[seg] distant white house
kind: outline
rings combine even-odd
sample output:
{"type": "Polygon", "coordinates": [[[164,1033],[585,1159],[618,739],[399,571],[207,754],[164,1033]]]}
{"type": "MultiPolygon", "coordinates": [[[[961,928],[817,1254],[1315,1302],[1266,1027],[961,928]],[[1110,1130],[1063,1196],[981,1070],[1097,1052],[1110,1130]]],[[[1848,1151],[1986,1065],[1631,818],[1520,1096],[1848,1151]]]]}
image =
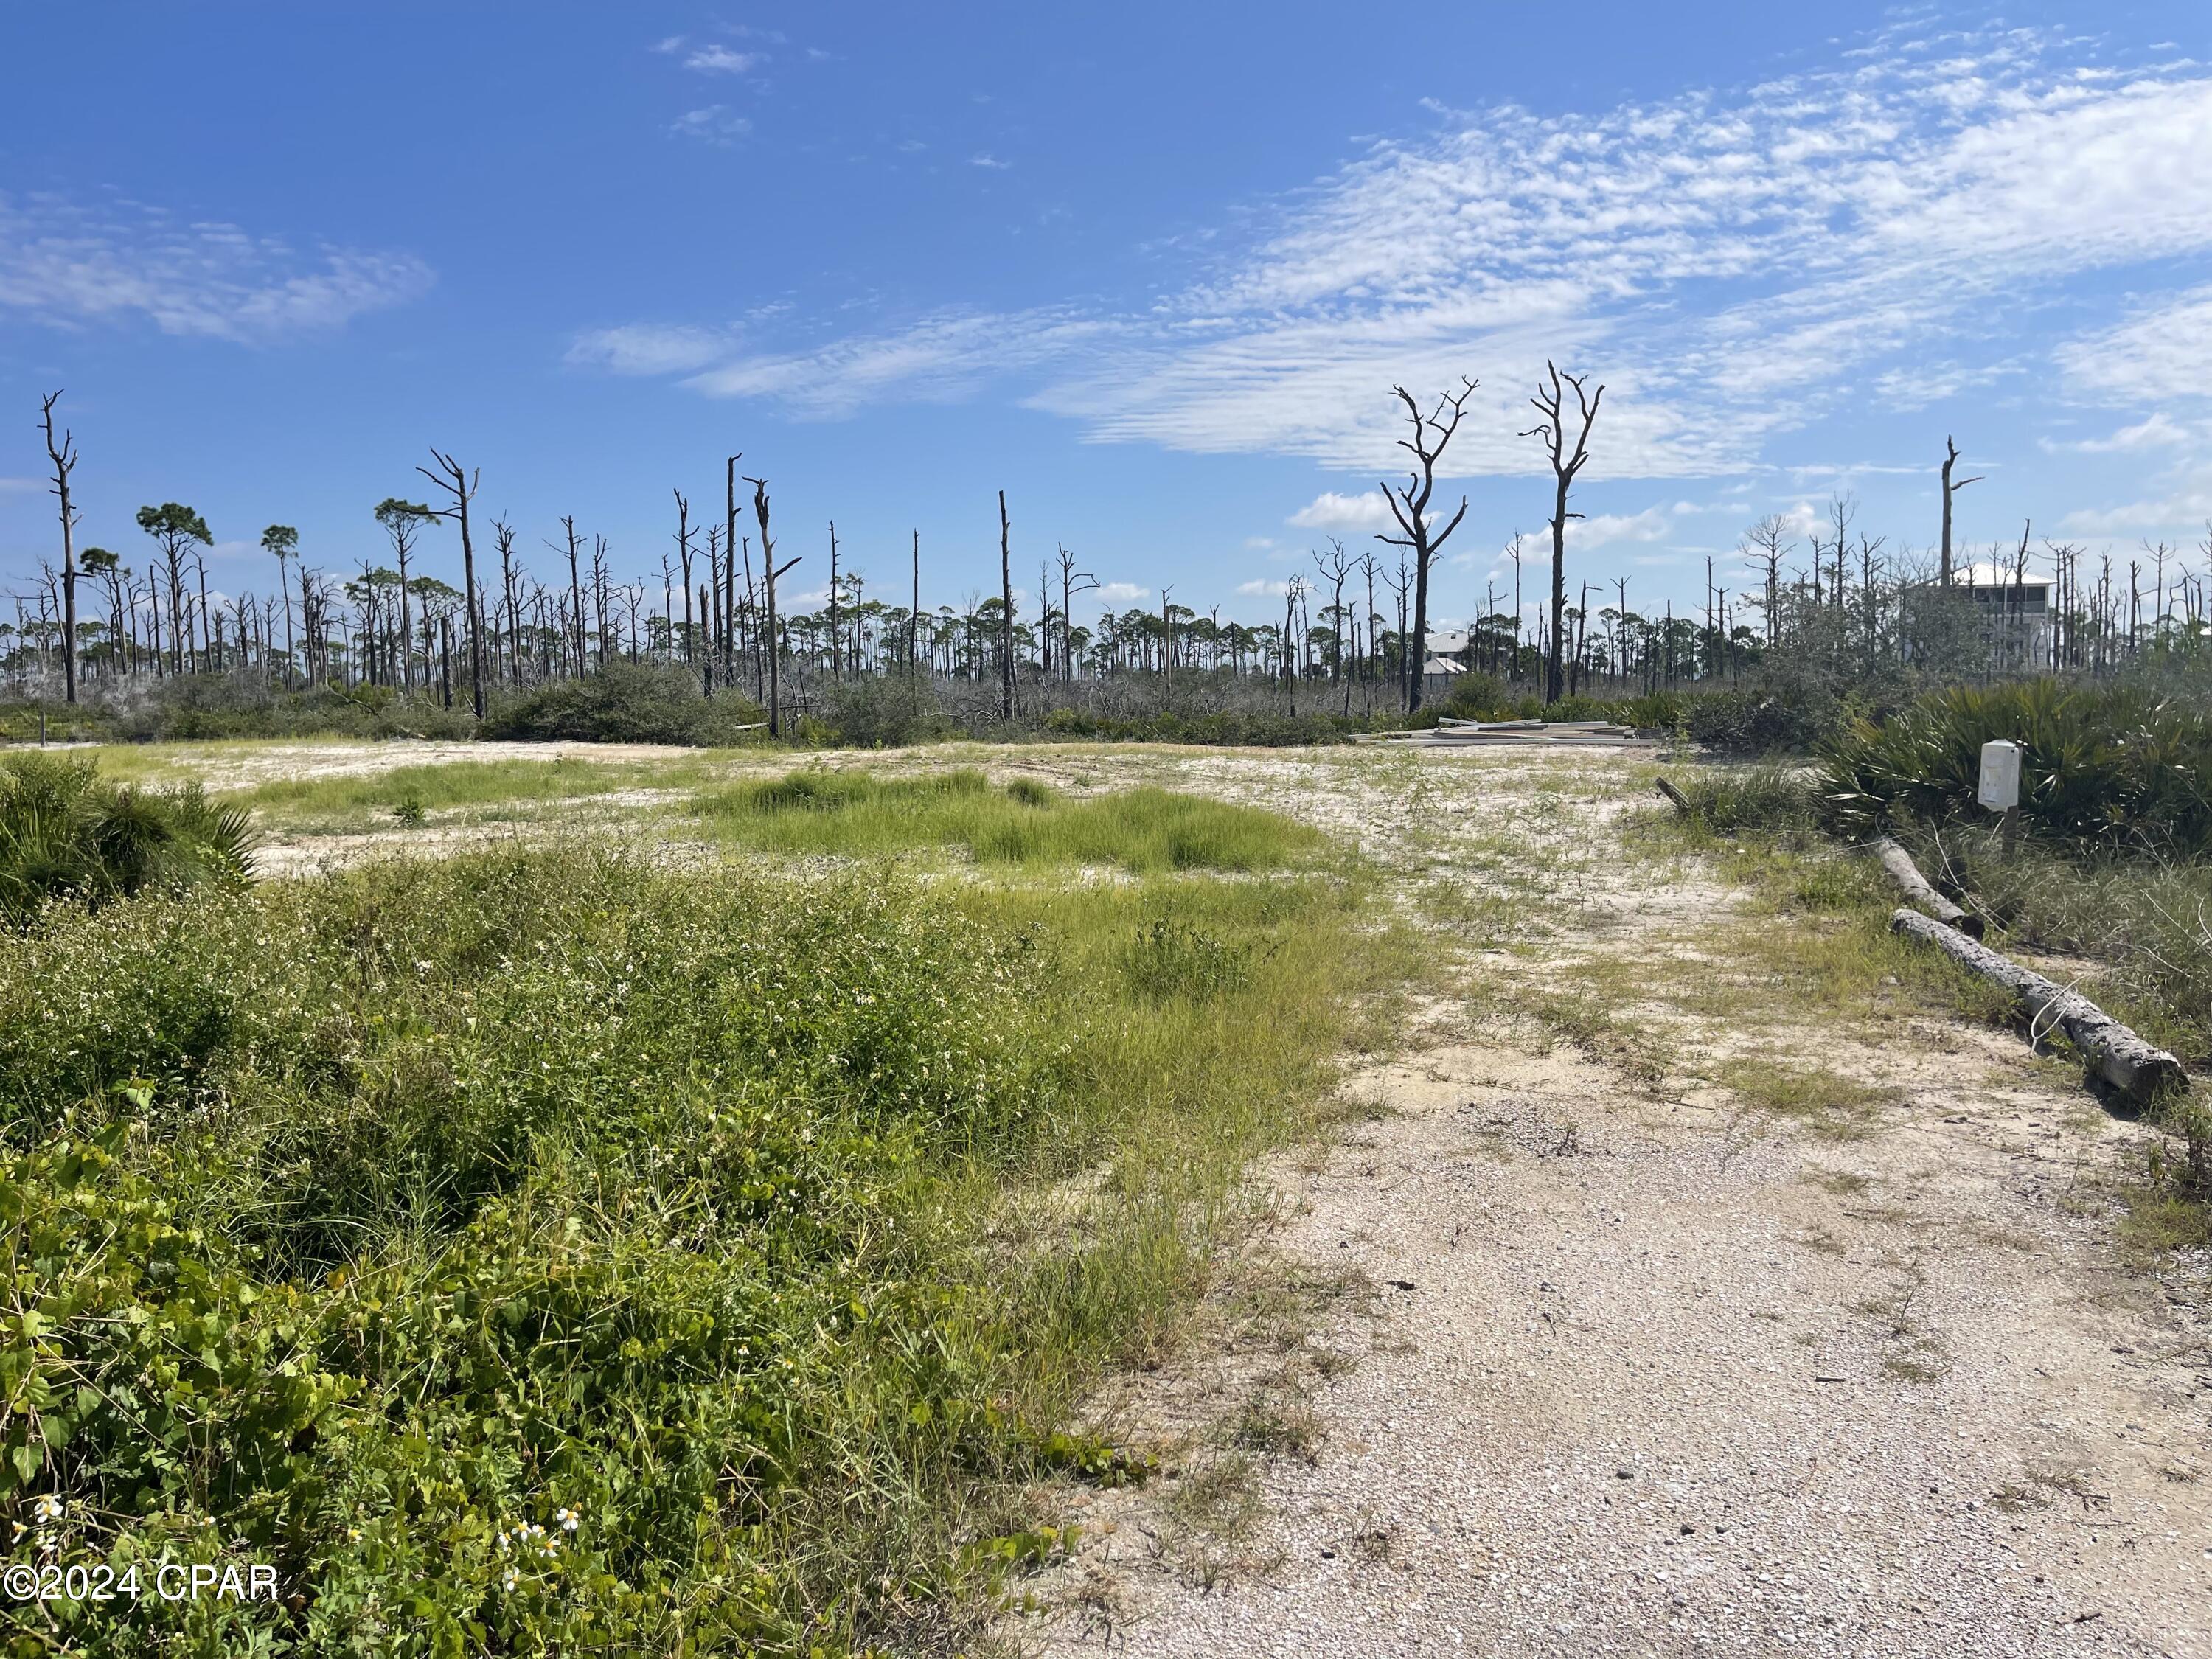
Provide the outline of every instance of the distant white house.
{"type": "Polygon", "coordinates": [[[1976,604],[1992,637],[2002,633],[2010,641],[2025,644],[2029,659],[2040,658],[2049,648],[2054,619],[2051,604],[2051,578],[2033,571],[2019,572],[1992,562],[1980,562],[1954,569],[1954,580],[1976,604]]]}

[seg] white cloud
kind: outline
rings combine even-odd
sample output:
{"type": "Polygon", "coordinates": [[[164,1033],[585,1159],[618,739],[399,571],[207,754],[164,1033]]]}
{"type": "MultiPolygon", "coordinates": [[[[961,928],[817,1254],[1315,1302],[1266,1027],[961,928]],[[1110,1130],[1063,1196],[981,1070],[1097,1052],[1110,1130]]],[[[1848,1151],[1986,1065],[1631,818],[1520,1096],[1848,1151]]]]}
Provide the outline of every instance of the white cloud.
{"type": "Polygon", "coordinates": [[[1255,579],[1238,585],[1235,592],[1241,596],[1284,598],[1288,593],[1288,580],[1271,579],[1255,579]]]}
{"type": "Polygon", "coordinates": [[[724,147],[730,145],[750,132],[751,125],[750,119],[719,103],[687,112],[671,125],[670,133],[724,147]]]}
{"type": "Polygon", "coordinates": [[[969,165],[990,170],[1007,170],[1012,167],[1012,163],[1000,160],[986,152],[978,154],[969,158],[969,165]]]}
{"type": "Polygon", "coordinates": [[[1154,590],[1127,582],[1103,582],[1093,591],[1100,602],[1112,604],[1126,604],[1148,598],[1154,590]]]}
{"type": "Polygon", "coordinates": [[[691,51],[684,58],[683,67],[690,70],[705,73],[741,73],[762,61],[761,54],[738,52],[719,44],[708,44],[691,51]]]}
{"type": "Polygon", "coordinates": [[[2055,451],[2063,450],[2084,453],[2110,453],[2191,446],[2200,442],[2200,437],[2159,410],[2141,422],[2119,428],[2106,437],[2068,442],[2046,441],[2044,447],[2055,451]]]}
{"type": "Polygon", "coordinates": [[[589,331],[577,337],[565,356],[570,363],[600,367],[621,375],[648,375],[683,373],[700,369],[732,349],[731,336],[723,331],[698,327],[639,324],[589,331]]]}
{"type": "Polygon", "coordinates": [[[810,351],[737,358],[691,376],[684,384],[712,396],[775,398],[801,415],[820,418],[848,415],[873,400],[893,395],[944,402],[966,394],[988,377],[1072,353],[1097,331],[1097,325],[1066,313],[1036,313],[1012,318],[945,313],[919,322],[902,332],[878,337],[852,337],[810,351]]]}
{"type": "Polygon", "coordinates": [[[1286,523],[1293,526],[1333,532],[1389,531],[1395,523],[1379,490],[1352,495],[1326,490],[1287,519],[1286,523]]]}
{"type": "Polygon", "coordinates": [[[1673,515],[1664,507],[1654,506],[1633,515],[1602,514],[1568,520],[1566,540],[1571,548],[1586,550],[1621,540],[1648,542],[1662,539],[1673,529],[1673,515]]]}
{"type": "Polygon", "coordinates": [[[328,246],[303,257],[282,238],[254,234],[221,221],[189,221],[166,210],[118,200],[93,210],[48,193],[0,198],[0,309],[20,310],[47,324],[66,327],[140,317],[166,333],[262,343],[337,329],[362,313],[408,302],[427,292],[435,279],[428,266],[411,254],[328,246]]]}
{"type": "Polygon", "coordinates": [[[2069,343],[2058,352],[2060,365],[2076,385],[2093,392],[2130,401],[2146,402],[2161,399],[2203,399],[2212,396],[2212,285],[2165,298],[2114,327],[2069,343]]]}
{"type": "Polygon", "coordinates": [[[34,492],[45,487],[44,481],[25,477],[0,477],[0,495],[34,492]]]}
{"type": "MultiPolygon", "coordinates": [[[[1115,313],[1061,306],[962,320],[995,365],[1048,371],[1028,404],[1084,422],[1092,437],[1199,452],[1296,454],[1356,475],[1396,468],[1402,413],[1387,393],[1394,381],[1422,392],[1482,376],[1448,467],[1455,477],[1540,471],[1526,398],[1547,357],[1591,370],[1609,387],[1588,477],[1699,477],[1741,471],[1769,437],[1846,403],[1915,408],[2016,372],[2047,301],[2083,274],[2212,254],[2212,71],[2189,63],[2119,69],[2087,61],[2082,41],[2014,32],[1928,43],[1879,34],[1827,68],[1739,89],[1547,116],[1505,105],[1453,116],[1431,137],[1379,143],[1343,167],[1240,222],[1256,229],[1194,240],[1209,262],[1149,308],[1115,313]]],[[[888,397],[943,395],[946,322],[929,317],[905,330],[796,349],[693,382],[712,392],[792,398],[820,413],[888,397]]],[[[2061,354],[2073,382],[2100,393],[2199,398],[2212,381],[2212,289],[2196,289],[2061,354]]]]}
{"type": "MultiPolygon", "coordinates": [[[[1273,538],[1257,535],[1245,538],[1243,545],[1246,549],[1263,551],[1275,548],[1277,544],[1273,538]]],[[[5,488],[4,481],[0,481],[0,488],[5,488]]]]}

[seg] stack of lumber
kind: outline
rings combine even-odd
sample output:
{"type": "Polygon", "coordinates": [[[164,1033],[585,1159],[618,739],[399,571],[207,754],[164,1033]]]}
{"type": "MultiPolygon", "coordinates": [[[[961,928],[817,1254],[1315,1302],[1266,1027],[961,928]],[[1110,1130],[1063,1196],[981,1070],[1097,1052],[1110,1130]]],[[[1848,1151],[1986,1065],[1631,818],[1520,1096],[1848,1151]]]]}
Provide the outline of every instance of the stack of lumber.
{"type": "Polygon", "coordinates": [[[1634,728],[1601,720],[1547,721],[1539,719],[1498,721],[1480,721],[1444,717],[1435,730],[1417,730],[1362,735],[1356,741],[1382,743],[1416,748],[1480,748],[1582,746],[1657,748],[1660,739],[1638,736],[1634,728]]]}

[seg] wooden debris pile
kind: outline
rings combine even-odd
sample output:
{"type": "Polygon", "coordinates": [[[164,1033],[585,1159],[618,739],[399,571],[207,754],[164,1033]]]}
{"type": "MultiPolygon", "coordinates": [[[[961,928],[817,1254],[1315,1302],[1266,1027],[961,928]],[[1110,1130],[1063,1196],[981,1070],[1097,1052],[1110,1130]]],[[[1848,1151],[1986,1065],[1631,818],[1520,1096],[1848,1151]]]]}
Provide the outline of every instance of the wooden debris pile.
{"type": "Polygon", "coordinates": [[[1596,746],[1626,748],[1657,748],[1662,739],[1639,735],[1635,728],[1602,720],[1548,721],[1540,719],[1485,721],[1444,717],[1434,730],[1424,729],[1359,735],[1354,741],[1394,744],[1405,747],[1457,749],[1523,747],[1596,746]]]}

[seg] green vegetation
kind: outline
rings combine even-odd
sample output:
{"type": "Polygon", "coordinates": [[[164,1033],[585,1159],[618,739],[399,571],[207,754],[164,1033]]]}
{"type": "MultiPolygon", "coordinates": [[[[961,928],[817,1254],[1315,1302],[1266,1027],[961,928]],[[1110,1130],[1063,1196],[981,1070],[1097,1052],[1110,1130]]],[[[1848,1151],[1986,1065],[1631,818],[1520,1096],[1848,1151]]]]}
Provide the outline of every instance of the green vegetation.
{"type": "Polygon", "coordinates": [[[243,878],[252,842],[246,814],[232,806],[215,805],[194,783],[167,790],[115,786],[101,781],[93,763],[27,752],[0,759],[0,920],[20,927],[55,899],[76,898],[95,907],[155,886],[175,888],[243,878]]]}
{"type": "Polygon", "coordinates": [[[1929,695],[1883,724],[1855,720],[1826,750],[1824,792],[1839,829],[1858,834],[1901,818],[1939,825],[1982,817],[1975,801],[1981,747],[1989,741],[2008,738],[2023,744],[2021,814],[2031,830],[2082,850],[2178,854],[2193,857],[2212,851],[2212,712],[2201,699],[2164,696],[2135,684],[2069,687],[2048,679],[1984,688],[1958,687],[1929,695]]]}
{"type": "MultiPolygon", "coordinates": [[[[1261,883],[1149,879],[1083,888],[917,884],[882,866],[818,878],[670,872],[599,851],[557,850],[391,864],[309,883],[149,891],[128,904],[56,908],[0,947],[0,1254],[23,1326],[0,1375],[0,1522],[19,1522],[71,1559],[274,1562],[297,1601],[54,1609],[56,1628],[16,1627],[12,1652],[821,1652],[958,1646],[975,1632],[998,1576],[1068,1542],[1020,1492],[1036,1478],[1142,1479],[1144,1458],[1086,1437],[1071,1414],[1103,1366],[1158,1353],[1245,1211],[1243,1165],[1326,1110],[1328,1066],[1402,952],[1358,939],[1359,884],[1340,871],[1261,883]]],[[[961,783],[940,800],[1078,823],[1036,842],[1179,869],[1194,857],[1280,863],[1304,838],[1256,812],[1214,822],[1149,799],[1070,803],[961,783]]],[[[797,806],[811,848],[863,853],[918,796],[878,787],[840,809],[797,806]]]]}
{"type": "Polygon", "coordinates": [[[552,681],[494,709],[483,722],[481,735],[494,739],[550,739],[697,745],[727,744],[744,735],[739,729],[765,718],[757,705],[738,696],[706,696],[697,674],[680,667],[616,662],[587,678],[552,681]]]}
{"type": "Polygon", "coordinates": [[[906,779],[810,768],[770,781],[748,782],[696,796],[690,810],[730,842],[787,853],[887,854],[923,848],[959,848],[981,864],[1031,866],[1115,865],[1133,872],[1197,870],[1244,872],[1277,869],[1314,859],[1322,844],[1318,834],[1262,811],[1143,787],[1101,797],[1070,800],[1030,779],[997,791],[979,771],[960,768],[906,779]]]}
{"type": "Polygon", "coordinates": [[[226,798],[295,825],[344,827],[393,817],[418,823],[428,811],[464,807],[522,808],[531,804],[592,797],[647,783],[676,788],[697,781],[702,773],[690,763],[650,769],[564,757],[548,761],[495,759],[402,766],[375,773],[271,780],[226,798]]]}
{"type": "MultiPolygon", "coordinates": [[[[2198,1073],[2212,1067],[2212,719],[2201,706],[2131,686],[2065,688],[2047,681],[1930,694],[1882,726],[1860,720],[1836,741],[1820,767],[1695,768],[1669,774],[1690,805],[1686,818],[1668,817],[1668,833],[1699,846],[1730,845],[1731,866],[1788,908],[1834,910],[1848,925],[1808,943],[1801,975],[1818,960],[1869,970],[1897,953],[1881,930],[1896,898],[1864,860],[1838,857],[1835,846],[1881,831],[1895,835],[1937,885],[1985,917],[1999,949],[2089,958],[2099,965],[2084,990],[2198,1073]],[[2024,744],[2021,845],[2008,859],[1994,817],[1974,803],[1981,744],[2002,736],[2024,744]]],[[[2160,1107],[2180,1147],[2178,1158],[2160,1160],[2152,1184],[2201,1200],[2212,1194],[2212,1118],[2199,1092],[2160,1107]]],[[[1978,1018],[2006,1014],[1980,981],[1931,969],[1921,951],[1883,969],[1887,977],[1923,985],[1978,1018]]]]}

